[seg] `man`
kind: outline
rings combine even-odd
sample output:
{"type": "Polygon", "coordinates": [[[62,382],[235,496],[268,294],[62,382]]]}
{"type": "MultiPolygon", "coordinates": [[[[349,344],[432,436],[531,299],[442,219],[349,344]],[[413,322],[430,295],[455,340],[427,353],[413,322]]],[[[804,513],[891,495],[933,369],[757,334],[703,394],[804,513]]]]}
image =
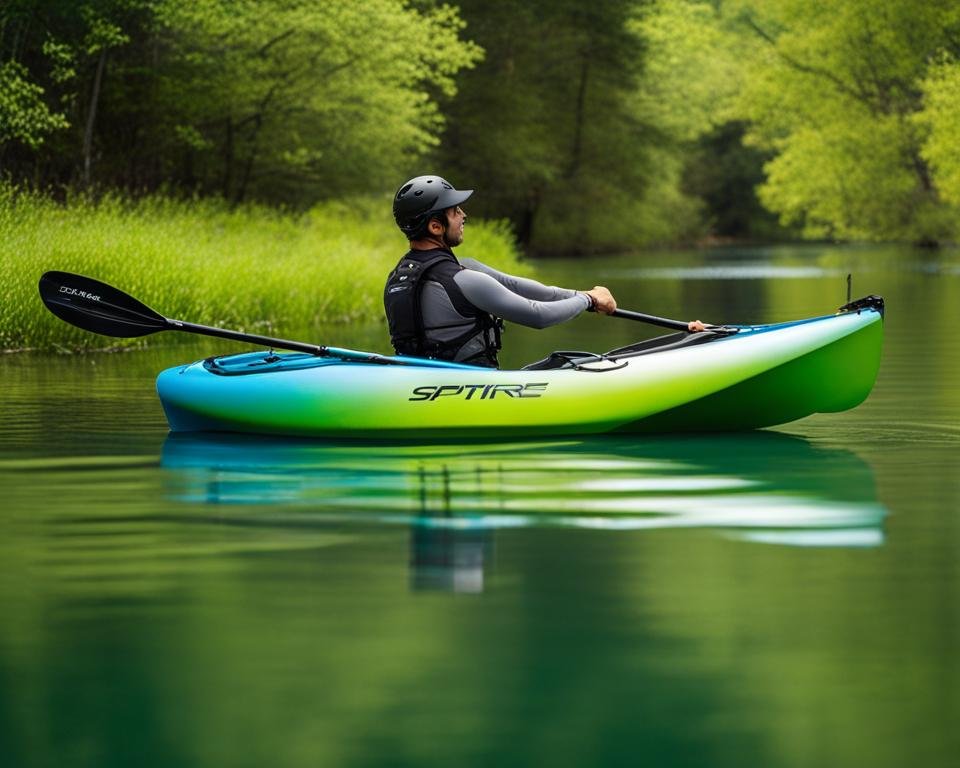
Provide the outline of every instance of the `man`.
{"type": "MultiPolygon", "coordinates": [[[[392,342],[398,354],[434,358],[498,368],[497,356],[503,319],[538,329],[569,320],[587,310],[610,314],[616,309],[616,301],[608,289],[600,285],[584,292],[543,285],[533,280],[507,275],[472,259],[457,260],[451,250],[462,243],[466,216],[461,206],[472,194],[474,190],[457,190],[440,176],[419,176],[403,184],[394,196],[393,211],[396,223],[409,240],[409,250],[389,276],[383,296],[392,342]]],[[[702,324],[695,320],[690,330],[703,330],[702,324]]]]}

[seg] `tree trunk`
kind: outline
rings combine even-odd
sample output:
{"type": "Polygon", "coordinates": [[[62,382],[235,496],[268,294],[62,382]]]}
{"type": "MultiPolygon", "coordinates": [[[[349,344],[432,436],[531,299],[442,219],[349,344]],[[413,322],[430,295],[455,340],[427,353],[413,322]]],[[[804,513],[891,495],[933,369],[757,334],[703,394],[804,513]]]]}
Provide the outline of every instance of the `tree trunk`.
{"type": "Polygon", "coordinates": [[[575,176],[580,166],[582,154],[583,129],[585,121],[585,104],[589,67],[589,57],[585,51],[583,55],[574,116],[574,137],[571,155],[571,160],[566,178],[571,178],[575,176]]]}
{"type": "Polygon", "coordinates": [[[540,204],[540,193],[539,189],[533,189],[527,196],[526,202],[520,214],[519,220],[517,223],[517,237],[518,241],[522,247],[526,247],[530,245],[533,239],[535,218],[540,204]]]}
{"type": "Polygon", "coordinates": [[[262,127],[262,116],[259,114],[254,117],[254,128],[251,140],[251,145],[250,152],[245,163],[243,172],[234,201],[235,206],[241,204],[246,196],[247,188],[258,153],[258,147],[259,133],[262,127]]]}
{"type": "Polygon", "coordinates": [[[224,170],[222,180],[222,194],[225,200],[230,198],[230,188],[232,185],[232,177],[234,154],[234,128],[232,116],[228,116],[226,122],[226,134],[224,152],[224,170]]]}
{"type": "Polygon", "coordinates": [[[93,135],[97,109],[107,54],[107,48],[102,48],[98,61],[84,134],[83,147],[83,161],[82,184],[84,188],[89,187],[91,175],[91,160],[93,135]]]}

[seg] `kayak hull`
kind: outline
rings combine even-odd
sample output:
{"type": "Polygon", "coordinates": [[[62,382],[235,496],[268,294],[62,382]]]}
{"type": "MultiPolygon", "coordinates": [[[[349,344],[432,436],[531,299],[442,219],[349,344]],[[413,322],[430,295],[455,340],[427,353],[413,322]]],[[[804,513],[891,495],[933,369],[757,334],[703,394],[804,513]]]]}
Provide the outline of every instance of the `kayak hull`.
{"type": "Polygon", "coordinates": [[[172,432],[219,431],[317,437],[394,439],[444,437],[471,438],[647,432],[710,432],[754,429],[788,422],[818,412],[835,412],[854,407],[868,397],[877,376],[882,345],[882,306],[779,325],[743,327],[735,335],[708,339],[699,343],[579,360],[575,366],[549,369],[498,370],[400,357],[395,365],[292,354],[253,353],[210,359],[168,369],[159,375],[156,386],[172,432]]]}

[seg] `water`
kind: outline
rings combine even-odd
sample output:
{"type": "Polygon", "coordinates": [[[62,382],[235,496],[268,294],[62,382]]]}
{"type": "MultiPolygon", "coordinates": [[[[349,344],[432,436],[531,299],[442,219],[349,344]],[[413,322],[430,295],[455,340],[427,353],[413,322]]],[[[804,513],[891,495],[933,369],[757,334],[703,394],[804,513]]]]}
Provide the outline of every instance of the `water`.
{"type": "MultiPolygon", "coordinates": [[[[845,301],[845,275],[854,273],[854,294],[879,293],[887,298],[886,345],[878,384],[867,403],[849,413],[815,416],[773,431],[734,436],[566,439],[492,443],[383,445],[169,435],[151,385],[159,368],[233,347],[217,340],[118,355],[7,356],[0,361],[4,398],[0,421],[0,762],[3,766],[352,765],[953,766],[960,746],[954,728],[960,714],[960,576],[957,555],[960,538],[960,259],[956,253],[812,247],[701,252],[539,265],[543,279],[565,285],[608,284],[627,309],[708,321],[777,321],[827,312],[845,301]]],[[[506,364],[520,364],[554,348],[609,349],[657,332],[626,321],[589,316],[549,331],[508,330],[506,364]]],[[[385,350],[380,326],[320,332],[318,341],[385,350]]]]}

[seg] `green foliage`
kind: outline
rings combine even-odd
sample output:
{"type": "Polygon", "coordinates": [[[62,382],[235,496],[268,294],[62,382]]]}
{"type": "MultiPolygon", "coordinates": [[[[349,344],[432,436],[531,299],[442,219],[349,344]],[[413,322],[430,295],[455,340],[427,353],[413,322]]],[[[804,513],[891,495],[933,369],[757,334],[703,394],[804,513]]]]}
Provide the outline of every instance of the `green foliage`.
{"type": "Polygon", "coordinates": [[[737,57],[738,40],[727,32],[714,3],[707,0],[684,0],[680,2],[663,0],[654,4],[640,17],[630,20],[631,29],[646,42],[644,72],[633,97],[636,109],[661,133],[664,139],[677,145],[693,141],[725,120],[722,109],[741,86],[742,73],[737,57]]]}
{"type": "MultiPolygon", "coordinates": [[[[63,134],[49,152],[13,156],[15,176],[69,184],[87,176],[102,187],[124,187],[137,190],[173,187],[222,195],[236,202],[251,198],[309,206],[314,200],[392,187],[412,160],[434,145],[444,120],[437,103],[456,92],[456,74],[482,56],[477,46],[459,39],[463,24],[452,6],[412,7],[402,0],[365,0],[361,3],[315,3],[308,0],[89,0],[83,3],[21,1],[0,9],[0,61],[13,54],[36,82],[46,85],[46,108],[63,114],[78,130],[63,134]]],[[[45,92],[33,90],[33,101],[45,92]]]]}
{"type": "Polygon", "coordinates": [[[66,83],[77,76],[76,63],[76,54],[70,46],[51,39],[46,39],[41,46],[42,54],[50,61],[49,70],[51,79],[58,84],[66,83]]]}
{"type": "Polygon", "coordinates": [[[960,31],[960,12],[954,2],[937,0],[919,5],[885,0],[853,0],[825,8],[798,0],[775,0],[759,3],[748,0],[724,5],[753,36],[754,44],[744,57],[743,85],[730,112],[749,123],[748,142],[773,154],[761,194],[762,201],[786,223],[802,225],[807,235],[846,238],[933,241],[947,237],[955,212],[946,211],[930,172],[913,116],[923,109],[921,86],[931,61],[941,51],[950,49],[960,31]]]}
{"type": "Polygon", "coordinates": [[[960,7],[954,0],[856,0],[826,5],[797,0],[541,0],[461,0],[455,7],[438,0],[372,0],[319,4],[309,0],[8,0],[0,5],[0,170],[14,181],[66,194],[69,189],[212,196],[237,204],[254,201],[306,210],[317,202],[391,191],[407,176],[433,170],[477,191],[470,213],[509,221],[521,243],[535,251],[593,251],[629,248],[714,234],[779,234],[760,202],[791,230],[812,237],[936,242],[960,237],[959,95],[960,7]]]}
{"type": "Polygon", "coordinates": [[[927,132],[922,151],[923,158],[931,165],[939,193],[945,201],[960,207],[960,63],[951,58],[946,58],[931,68],[923,83],[924,95],[924,109],[916,115],[916,123],[927,132]]]}
{"type": "Polygon", "coordinates": [[[578,1],[513,3],[466,0],[460,4],[469,35],[487,51],[482,65],[462,75],[460,92],[448,108],[449,126],[436,163],[458,183],[480,189],[470,206],[486,215],[509,216],[521,240],[537,250],[581,250],[591,247],[609,247],[624,240],[623,226],[610,233],[598,222],[618,219],[610,213],[624,202],[640,197],[645,186],[652,142],[639,115],[629,107],[641,71],[643,40],[629,24],[639,11],[639,3],[599,1],[586,5],[578,1]]]}
{"type": "MultiPolygon", "coordinates": [[[[131,57],[141,56],[142,47],[128,45],[134,41],[142,43],[144,26],[158,0],[85,0],[79,3],[68,0],[12,0],[0,6],[0,59],[18,63],[37,87],[36,95],[42,100],[42,109],[54,117],[53,123],[36,122],[46,133],[42,142],[10,142],[0,133],[0,155],[10,176],[44,186],[54,186],[79,182],[87,176],[92,159],[123,152],[127,147],[109,136],[109,131],[97,130],[114,122],[115,96],[112,90],[131,57]],[[97,122],[98,108],[102,118],[97,122]]],[[[130,98],[145,102],[143,93],[130,98]]]]}
{"type": "MultiPolygon", "coordinates": [[[[118,47],[130,42],[130,36],[116,23],[102,14],[100,10],[91,5],[86,4],[80,6],[80,12],[86,26],[86,33],[81,41],[81,51],[88,56],[94,56],[106,50],[118,47]]],[[[107,5],[113,6],[114,2],[107,5]]]]}
{"type": "Polygon", "coordinates": [[[36,150],[43,142],[46,135],[60,128],[66,127],[68,123],[63,115],[51,112],[43,100],[44,89],[29,80],[29,74],[23,66],[13,60],[0,64],[0,148],[7,142],[16,141],[36,150]]]}
{"type": "MultiPolygon", "coordinates": [[[[463,85],[448,110],[449,124],[445,141],[437,156],[439,165],[463,184],[480,189],[470,205],[486,214],[510,217],[522,242],[539,251],[586,251],[628,248],[701,236],[705,216],[697,188],[688,186],[690,162],[711,161],[695,151],[699,138],[729,118],[722,111],[740,85],[739,40],[726,32],[714,3],[697,0],[681,2],[594,2],[569,2],[498,3],[466,1],[461,5],[469,33],[488,53],[483,63],[462,77],[463,85]]],[[[755,161],[756,154],[746,150],[744,157],[755,161]]]]}
{"type": "Polygon", "coordinates": [[[235,200],[253,197],[294,202],[393,187],[409,161],[434,144],[443,119],[431,94],[449,95],[455,91],[454,74],[480,57],[477,47],[458,39],[462,23],[447,5],[421,14],[396,0],[317,5],[312,2],[227,2],[223,0],[165,0],[157,13],[170,61],[169,76],[160,80],[160,100],[177,120],[170,128],[190,165],[190,177],[183,180],[201,189],[215,189],[235,200]]]}
{"type": "MultiPolygon", "coordinates": [[[[0,306],[0,349],[45,348],[102,348],[111,344],[141,344],[145,340],[113,341],[71,327],[46,311],[37,296],[37,280],[44,271],[55,269],[86,274],[118,286],[168,316],[206,324],[269,334],[315,333],[323,325],[382,318],[382,288],[387,275],[406,247],[389,216],[389,199],[360,198],[317,206],[305,214],[295,215],[253,205],[233,209],[218,199],[187,202],[152,196],[133,203],[111,195],[96,202],[82,195],[61,206],[42,196],[17,192],[9,185],[0,185],[0,271],[8,277],[9,297],[0,306]]],[[[475,223],[471,220],[466,247],[470,255],[515,272],[518,266],[510,232],[500,223],[475,223]]],[[[151,338],[171,340],[171,333],[151,338]]]]}
{"type": "Polygon", "coordinates": [[[742,122],[730,121],[717,126],[713,130],[699,138],[685,165],[683,183],[683,188],[703,202],[711,234],[718,238],[784,239],[787,234],[778,224],[776,217],[763,208],[755,192],[756,187],[764,181],[763,165],[770,155],[742,144],[745,126],[742,122]]]}
{"type": "Polygon", "coordinates": [[[729,114],[729,104],[742,86],[743,70],[740,60],[743,43],[713,2],[706,0],[686,0],[682,2],[658,2],[634,24],[647,43],[645,70],[636,95],[636,109],[658,128],[658,149],[666,160],[656,165],[657,188],[642,198],[642,214],[661,222],[661,241],[675,240],[678,234],[700,235],[705,228],[710,235],[722,237],[766,237],[783,235],[758,202],[754,189],[763,179],[762,164],[765,154],[741,144],[745,125],[729,114]]]}

